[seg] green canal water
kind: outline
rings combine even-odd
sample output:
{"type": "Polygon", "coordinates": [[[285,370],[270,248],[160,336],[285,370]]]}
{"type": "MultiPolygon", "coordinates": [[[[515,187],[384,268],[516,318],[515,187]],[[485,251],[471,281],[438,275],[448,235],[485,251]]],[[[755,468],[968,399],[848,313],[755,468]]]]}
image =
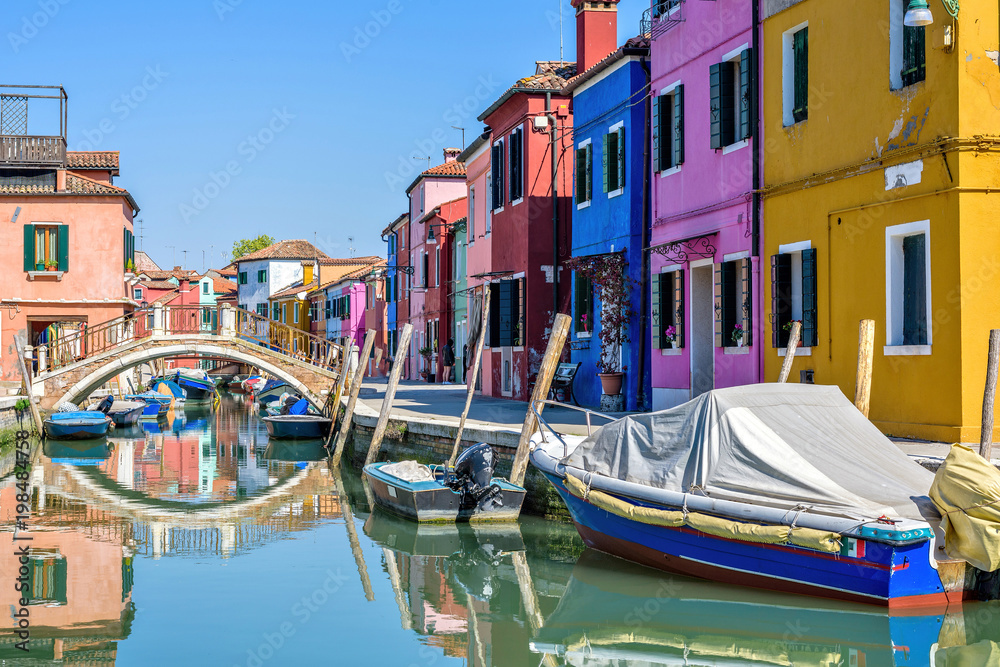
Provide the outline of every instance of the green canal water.
{"type": "MultiPolygon", "coordinates": [[[[981,603],[892,617],[882,609],[734,588],[655,572],[585,549],[572,526],[528,517],[516,525],[498,527],[418,526],[372,509],[358,473],[328,469],[320,443],[270,444],[261,422],[236,397],[227,397],[216,411],[185,410],[163,423],[118,432],[104,444],[47,443],[37,448],[30,475],[32,510],[25,535],[31,535],[30,653],[17,650],[11,628],[0,628],[0,665],[366,665],[587,666],[654,665],[1000,665],[1000,605],[981,603]]],[[[7,456],[0,479],[4,531],[0,531],[0,580],[4,606],[14,613],[17,564],[12,541],[16,487],[7,456]]]]}

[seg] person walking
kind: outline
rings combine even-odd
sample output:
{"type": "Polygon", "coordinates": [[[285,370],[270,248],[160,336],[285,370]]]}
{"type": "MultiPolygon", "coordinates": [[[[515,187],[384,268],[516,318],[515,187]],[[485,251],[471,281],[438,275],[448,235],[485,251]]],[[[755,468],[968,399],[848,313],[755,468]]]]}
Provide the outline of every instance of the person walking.
{"type": "Polygon", "coordinates": [[[451,380],[451,374],[455,361],[454,340],[450,338],[442,348],[443,380],[442,384],[452,384],[451,380]]]}

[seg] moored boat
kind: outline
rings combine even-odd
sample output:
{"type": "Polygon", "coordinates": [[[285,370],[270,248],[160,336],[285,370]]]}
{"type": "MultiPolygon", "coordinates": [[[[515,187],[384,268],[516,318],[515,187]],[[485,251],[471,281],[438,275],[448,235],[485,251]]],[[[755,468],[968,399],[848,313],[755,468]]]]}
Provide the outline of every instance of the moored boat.
{"type": "Polygon", "coordinates": [[[173,402],[173,397],[151,391],[143,393],[126,395],[124,399],[134,401],[141,401],[145,404],[141,417],[142,420],[150,419],[154,420],[160,418],[165,417],[173,402]]]}
{"type": "Polygon", "coordinates": [[[205,402],[210,401],[216,396],[216,384],[205,371],[199,369],[179,368],[172,373],[165,374],[164,378],[177,384],[185,393],[185,402],[205,402]]]}
{"type": "Polygon", "coordinates": [[[149,382],[153,392],[172,397],[174,406],[180,406],[185,404],[186,400],[187,392],[172,380],[161,378],[154,378],[149,382]]]}
{"type": "Polygon", "coordinates": [[[567,505],[581,537],[588,546],[659,569],[733,584],[897,607],[943,603],[962,599],[964,562],[947,561],[933,531],[941,518],[927,494],[934,476],[908,458],[872,425],[837,388],[800,385],[756,385],[713,391],[674,409],[616,420],[585,438],[562,437],[547,427],[534,437],[531,461],[548,478],[567,505]]]}
{"type": "Polygon", "coordinates": [[[269,416],[263,418],[269,437],[277,439],[296,438],[320,438],[326,436],[332,424],[332,420],[320,415],[310,415],[287,415],[269,416]]]}
{"type": "Polygon", "coordinates": [[[83,440],[101,438],[107,435],[113,420],[102,412],[94,411],[60,412],[54,413],[44,420],[44,429],[46,437],[58,440],[83,440]]]}
{"type": "Polygon", "coordinates": [[[426,466],[413,461],[393,463],[375,463],[365,466],[364,473],[368,479],[376,504],[391,512],[419,522],[490,521],[512,521],[518,518],[525,494],[525,489],[493,475],[495,454],[488,444],[480,443],[467,448],[458,458],[453,471],[446,471],[444,466],[426,466]]]}
{"type": "Polygon", "coordinates": [[[111,417],[116,426],[125,426],[132,425],[138,422],[142,416],[148,404],[143,401],[133,400],[115,400],[112,404],[107,414],[111,417]]]}
{"type": "Polygon", "coordinates": [[[278,400],[284,393],[290,393],[291,387],[284,382],[277,380],[268,380],[264,385],[256,390],[253,395],[254,399],[262,406],[268,405],[278,400]]]}

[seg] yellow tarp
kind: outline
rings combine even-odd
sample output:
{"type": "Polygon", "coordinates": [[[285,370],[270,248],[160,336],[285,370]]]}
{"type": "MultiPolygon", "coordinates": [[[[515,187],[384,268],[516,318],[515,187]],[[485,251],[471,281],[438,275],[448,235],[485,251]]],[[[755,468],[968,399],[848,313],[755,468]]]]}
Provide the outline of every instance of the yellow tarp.
{"type": "Polygon", "coordinates": [[[593,489],[588,492],[585,483],[572,475],[567,475],[565,481],[567,488],[572,494],[616,515],[646,524],[669,527],[679,527],[687,525],[701,532],[715,536],[757,543],[776,544],[789,543],[806,548],[831,553],[838,553],[841,547],[840,536],[835,533],[804,528],[739,522],[696,512],[688,513],[686,519],[683,512],[663,510],[639,506],[593,489]]]}
{"type": "Polygon", "coordinates": [[[945,461],[936,473],[929,495],[942,515],[941,526],[945,534],[946,553],[951,558],[964,560],[982,570],[991,572],[1000,568],[1000,471],[971,449],[962,445],[953,445],[945,461]]]}

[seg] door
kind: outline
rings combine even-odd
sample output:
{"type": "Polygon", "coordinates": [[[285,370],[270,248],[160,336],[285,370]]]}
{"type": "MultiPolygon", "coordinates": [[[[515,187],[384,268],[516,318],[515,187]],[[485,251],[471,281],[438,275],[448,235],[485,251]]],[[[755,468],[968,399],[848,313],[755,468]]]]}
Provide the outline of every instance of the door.
{"type": "Polygon", "coordinates": [[[506,346],[501,349],[501,395],[505,397],[510,397],[513,395],[512,380],[512,347],[506,346]]]}
{"type": "Polygon", "coordinates": [[[691,293],[690,297],[691,319],[691,397],[694,398],[714,389],[714,318],[713,307],[714,301],[713,266],[710,264],[691,268],[691,293]]]}

